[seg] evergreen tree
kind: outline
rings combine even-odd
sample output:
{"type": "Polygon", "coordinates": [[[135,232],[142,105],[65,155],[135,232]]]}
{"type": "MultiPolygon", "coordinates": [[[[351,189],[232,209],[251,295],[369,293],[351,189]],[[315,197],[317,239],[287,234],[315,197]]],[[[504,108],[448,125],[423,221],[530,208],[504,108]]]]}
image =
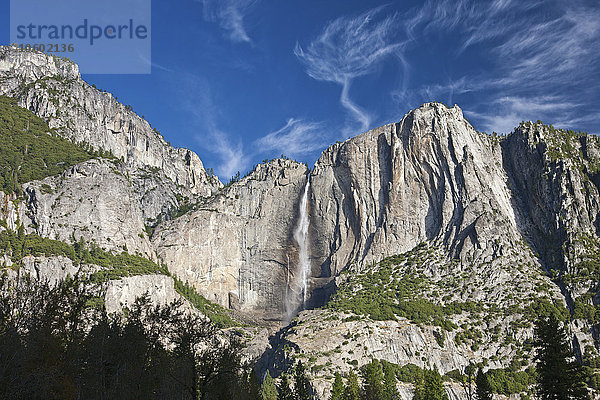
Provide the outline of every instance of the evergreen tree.
{"type": "Polygon", "coordinates": [[[336,371],[334,381],[331,392],[330,399],[331,400],[343,400],[344,386],[343,380],[341,375],[338,371],[337,373],[336,371]]]}
{"type": "Polygon", "coordinates": [[[536,392],[541,400],[556,400],[585,399],[589,398],[585,382],[586,378],[582,367],[577,362],[568,344],[566,332],[554,315],[545,318],[541,318],[536,322],[534,343],[537,349],[536,358],[536,365],[539,376],[536,392]]]}
{"type": "Polygon", "coordinates": [[[345,387],[343,396],[343,400],[361,400],[361,391],[357,376],[352,370],[349,374],[346,387],[345,387]]]}
{"type": "Polygon", "coordinates": [[[255,368],[251,368],[250,372],[248,375],[247,380],[248,398],[254,400],[258,400],[260,396],[260,382],[254,369],[255,368]]]}
{"type": "Polygon", "coordinates": [[[432,370],[425,370],[422,378],[418,378],[415,387],[415,394],[413,398],[415,400],[448,400],[448,396],[442,382],[441,376],[436,367],[432,370]]]}
{"type": "Polygon", "coordinates": [[[383,396],[383,400],[399,400],[399,393],[397,387],[397,380],[395,371],[393,367],[390,363],[383,363],[384,371],[384,379],[383,396]]]}
{"type": "Polygon", "coordinates": [[[296,396],[293,390],[291,389],[289,379],[287,375],[288,374],[283,374],[279,387],[279,393],[278,400],[295,400],[296,396]]]}
{"type": "Polygon", "coordinates": [[[269,371],[266,372],[265,378],[261,386],[260,393],[260,400],[278,400],[278,396],[277,389],[274,382],[273,378],[271,376],[269,371]]]}
{"type": "Polygon", "coordinates": [[[365,364],[361,369],[361,373],[363,380],[363,398],[366,400],[382,400],[383,396],[383,382],[384,376],[381,364],[376,360],[372,360],[369,364],[365,364]]]}
{"type": "Polygon", "coordinates": [[[294,376],[296,396],[297,400],[310,400],[311,396],[310,395],[310,384],[308,379],[306,375],[306,371],[301,361],[298,361],[296,367],[294,376]]]}
{"type": "Polygon", "coordinates": [[[469,363],[465,368],[464,373],[464,377],[460,380],[468,400],[473,400],[473,387],[475,367],[473,363],[469,363]]]}
{"type": "Polygon", "coordinates": [[[88,308],[88,303],[101,293],[101,287],[96,288],[87,281],[69,279],[52,286],[46,283],[39,283],[26,276],[19,280],[8,279],[4,274],[0,279],[0,398],[20,400],[31,399],[146,399],[150,400],[167,399],[195,400],[200,399],[222,400],[227,399],[258,400],[247,396],[246,376],[239,359],[240,350],[237,343],[224,340],[215,327],[207,320],[184,312],[180,303],[153,307],[147,297],[140,298],[121,315],[108,316],[102,308],[88,308]]]}
{"type": "Polygon", "coordinates": [[[492,400],[492,391],[490,383],[488,378],[486,374],[480,368],[477,373],[476,380],[476,392],[477,400],[492,400]]]}
{"type": "Polygon", "coordinates": [[[415,377],[414,386],[414,391],[413,400],[425,400],[424,387],[424,376],[419,374],[420,375],[415,377]]]}

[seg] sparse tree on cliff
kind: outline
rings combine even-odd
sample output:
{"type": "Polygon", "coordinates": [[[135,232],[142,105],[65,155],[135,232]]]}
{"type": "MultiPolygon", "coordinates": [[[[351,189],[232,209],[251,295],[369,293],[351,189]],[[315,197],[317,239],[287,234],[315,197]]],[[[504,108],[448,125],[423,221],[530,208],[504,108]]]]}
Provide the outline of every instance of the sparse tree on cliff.
{"type": "Polygon", "coordinates": [[[260,393],[260,400],[277,400],[278,396],[277,389],[273,379],[271,376],[269,371],[266,372],[265,378],[261,386],[260,393]]]}
{"type": "Polygon", "coordinates": [[[492,400],[493,396],[492,395],[492,390],[487,374],[484,373],[481,368],[477,371],[476,382],[476,392],[477,400],[492,400]]]}
{"type": "Polygon", "coordinates": [[[342,377],[340,373],[336,371],[334,381],[331,392],[330,400],[343,400],[344,385],[342,377]]]}

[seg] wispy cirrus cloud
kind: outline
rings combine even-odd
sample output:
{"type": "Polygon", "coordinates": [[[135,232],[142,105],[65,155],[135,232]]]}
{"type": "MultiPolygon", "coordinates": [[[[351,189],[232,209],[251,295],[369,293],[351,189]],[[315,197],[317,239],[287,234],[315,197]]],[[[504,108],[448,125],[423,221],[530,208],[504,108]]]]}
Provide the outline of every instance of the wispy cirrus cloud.
{"type": "Polygon", "coordinates": [[[212,92],[210,83],[201,77],[184,73],[176,80],[179,84],[179,92],[182,105],[193,118],[190,123],[197,131],[194,138],[199,146],[207,152],[202,158],[209,161],[215,168],[217,175],[226,180],[239,172],[243,173],[251,167],[252,161],[261,158],[269,158],[278,157],[282,154],[293,158],[305,156],[321,149],[328,144],[323,123],[310,121],[300,118],[289,118],[282,127],[266,134],[255,136],[256,132],[234,132],[224,128],[222,111],[223,107],[216,100],[212,92]],[[257,137],[252,140],[244,141],[245,136],[257,137]]]}
{"type": "Polygon", "coordinates": [[[285,154],[293,158],[296,157],[306,155],[323,148],[326,144],[323,140],[322,132],[323,128],[323,123],[312,122],[294,118],[290,118],[283,127],[275,131],[269,133],[259,139],[255,142],[256,148],[263,152],[268,152],[278,154],[285,154]]]}
{"type": "Polygon", "coordinates": [[[583,2],[557,2],[498,0],[487,2],[469,0],[447,1],[429,1],[403,18],[403,28],[409,40],[406,48],[414,48],[434,34],[439,36],[451,34],[456,38],[447,56],[457,59],[476,46],[484,57],[481,61],[487,68],[473,69],[463,75],[449,79],[444,83],[425,84],[415,87],[397,89],[392,95],[399,103],[415,107],[419,102],[443,99],[452,101],[453,96],[468,93],[479,100],[469,107],[470,114],[477,117],[485,130],[509,131],[523,119],[543,119],[551,121],[571,121],[582,120],[574,115],[581,112],[584,99],[595,98],[600,76],[600,8],[583,2]]]}
{"type": "MultiPolygon", "coordinates": [[[[477,117],[485,130],[506,133],[511,132],[520,121],[532,119],[537,120],[548,114],[563,114],[575,109],[580,105],[566,101],[558,96],[541,96],[536,98],[504,96],[491,101],[493,107],[495,112],[482,113],[475,111],[466,111],[467,116],[477,117]]],[[[560,123],[558,120],[554,123],[560,123]]]]}
{"type": "Polygon", "coordinates": [[[215,171],[221,178],[229,178],[239,171],[244,171],[250,163],[250,157],[245,150],[241,138],[236,138],[219,125],[221,112],[214,100],[209,83],[204,79],[196,75],[181,73],[175,81],[179,88],[179,97],[183,106],[192,118],[190,125],[196,128],[197,132],[193,135],[196,143],[202,148],[209,152],[210,156],[203,159],[208,158],[212,163],[216,164],[215,171]]]}
{"type": "Polygon", "coordinates": [[[251,39],[248,34],[244,22],[244,18],[246,14],[255,4],[257,0],[199,0],[203,5],[203,13],[204,19],[208,21],[217,22],[228,34],[229,39],[235,42],[245,42],[250,43],[251,39]]]}
{"type": "Polygon", "coordinates": [[[382,61],[392,54],[400,52],[403,44],[395,40],[395,27],[398,22],[396,15],[382,16],[384,8],[379,7],[368,11],[356,17],[341,17],[329,22],[320,35],[306,47],[297,44],[294,50],[295,55],[305,64],[308,75],[317,80],[332,82],[339,84],[342,88],[340,98],[341,103],[360,124],[363,130],[368,128],[372,119],[371,113],[358,105],[351,99],[350,92],[352,81],[357,78],[371,73],[379,66],[382,61]]]}

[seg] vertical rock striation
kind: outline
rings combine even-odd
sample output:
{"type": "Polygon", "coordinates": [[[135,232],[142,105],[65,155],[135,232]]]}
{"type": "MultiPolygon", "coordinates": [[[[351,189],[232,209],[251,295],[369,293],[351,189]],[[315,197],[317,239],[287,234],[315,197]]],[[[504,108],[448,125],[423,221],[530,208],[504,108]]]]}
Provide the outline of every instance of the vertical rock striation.
{"type": "Polygon", "coordinates": [[[510,244],[516,228],[516,220],[511,203],[512,195],[507,186],[507,177],[501,166],[502,156],[499,145],[473,129],[457,106],[450,108],[438,103],[429,103],[407,114],[401,122],[380,127],[327,149],[316,163],[313,174],[313,212],[312,217],[315,251],[313,255],[321,266],[321,274],[334,276],[353,263],[362,264],[407,251],[426,240],[444,245],[452,256],[484,262],[494,258],[505,246],[510,244]]]}
{"type": "Polygon", "coordinates": [[[305,165],[289,160],[280,159],[258,165],[250,174],[199,205],[198,210],[158,226],[152,240],[159,255],[177,275],[193,284],[206,298],[225,306],[260,313],[267,317],[282,318],[285,310],[285,297],[287,286],[287,268],[290,264],[292,277],[302,273],[298,268],[298,250],[292,239],[300,199],[306,185],[308,169],[305,165]]]}
{"type": "Polygon", "coordinates": [[[140,169],[150,173],[138,187],[139,199],[149,206],[151,213],[146,215],[147,219],[154,219],[164,210],[178,206],[171,195],[153,196],[148,193],[155,186],[173,186],[179,196],[210,196],[222,186],[217,178],[208,174],[198,156],[191,150],[171,147],[159,133],[129,107],[118,102],[110,93],[101,91],[82,80],[77,65],[65,59],[36,52],[29,52],[10,47],[0,47],[0,94],[18,98],[19,105],[32,111],[43,119],[60,134],[76,143],[84,143],[97,150],[108,152],[124,162],[131,175],[139,175],[140,169]]]}

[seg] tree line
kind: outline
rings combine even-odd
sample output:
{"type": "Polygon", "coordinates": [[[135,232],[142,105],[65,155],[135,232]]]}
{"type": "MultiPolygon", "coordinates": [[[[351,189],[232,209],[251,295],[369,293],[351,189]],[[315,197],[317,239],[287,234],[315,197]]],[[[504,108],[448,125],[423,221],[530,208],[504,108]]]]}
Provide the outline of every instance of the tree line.
{"type": "MultiPolygon", "coordinates": [[[[223,332],[204,316],[185,312],[180,303],[154,307],[144,295],[118,315],[107,315],[101,298],[102,288],[88,280],[70,278],[54,286],[24,277],[10,280],[5,272],[0,278],[0,399],[147,399],[214,400],[225,399],[248,400],[308,400],[316,398],[305,367],[299,360],[289,374],[282,374],[276,382],[268,371],[260,378],[252,366],[241,362],[242,345],[235,331],[223,332]]],[[[564,328],[554,316],[538,319],[535,328],[536,398],[543,400],[589,400],[588,374],[574,356],[564,328]]],[[[397,366],[383,361],[373,360],[360,368],[345,375],[335,373],[330,400],[395,400],[400,398],[397,383],[397,366]]],[[[441,375],[434,369],[414,370],[414,400],[448,400],[441,375]]],[[[465,388],[468,400],[488,400],[492,398],[492,389],[486,372],[472,368],[468,372],[465,388]]]]}
{"type": "MultiPolygon", "coordinates": [[[[554,315],[540,317],[535,324],[534,339],[536,372],[535,373],[536,383],[532,389],[536,399],[545,400],[590,400],[590,392],[586,383],[590,381],[589,373],[576,358],[569,344],[565,329],[554,315]]],[[[397,385],[397,374],[401,371],[405,373],[404,369],[398,369],[396,365],[382,360],[373,360],[356,371],[352,370],[344,376],[338,372],[335,373],[329,400],[399,400],[400,396],[397,385]]],[[[437,369],[421,369],[415,366],[411,369],[414,388],[412,400],[448,400],[449,398],[443,383],[443,379],[437,369]]],[[[491,384],[489,375],[480,367],[471,364],[465,368],[465,375],[460,378],[467,400],[492,400],[494,391],[491,384]]],[[[310,390],[290,391],[288,376],[284,374],[278,386],[267,372],[260,390],[260,400],[307,400],[315,398],[310,390]]],[[[303,375],[304,368],[299,361],[292,374],[297,382],[303,375]]],[[[527,393],[525,399],[531,398],[527,393]]]]}
{"type": "Polygon", "coordinates": [[[180,303],[163,306],[152,306],[145,295],[140,298],[120,315],[107,315],[100,299],[101,289],[85,280],[68,279],[55,286],[37,282],[29,278],[9,279],[5,273],[0,279],[0,399],[159,399],[196,400],[229,399],[250,400],[251,386],[258,386],[250,367],[241,362],[241,345],[235,336],[224,334],[205,317],[184,311],[180,303]]]}

